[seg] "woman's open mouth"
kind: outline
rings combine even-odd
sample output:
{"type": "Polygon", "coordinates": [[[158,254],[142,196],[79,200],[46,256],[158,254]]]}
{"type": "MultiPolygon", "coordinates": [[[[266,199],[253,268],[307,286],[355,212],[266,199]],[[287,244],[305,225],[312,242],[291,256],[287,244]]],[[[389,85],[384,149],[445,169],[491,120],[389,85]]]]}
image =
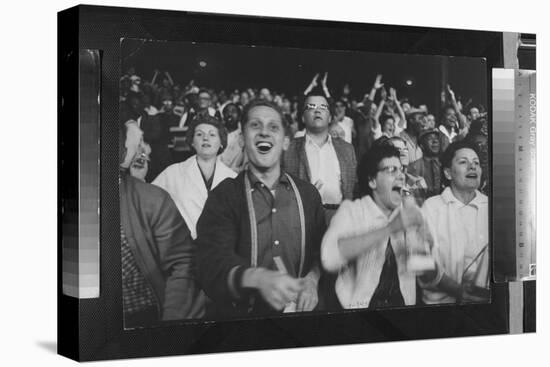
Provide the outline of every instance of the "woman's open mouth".
{"type": "Polygon", "coordinates": [[[397,184],[392,187],[392,191],[397,193],[400,195],[404,195],[409,194],[409,191],[406,189],[400,184],[397,184]]]}

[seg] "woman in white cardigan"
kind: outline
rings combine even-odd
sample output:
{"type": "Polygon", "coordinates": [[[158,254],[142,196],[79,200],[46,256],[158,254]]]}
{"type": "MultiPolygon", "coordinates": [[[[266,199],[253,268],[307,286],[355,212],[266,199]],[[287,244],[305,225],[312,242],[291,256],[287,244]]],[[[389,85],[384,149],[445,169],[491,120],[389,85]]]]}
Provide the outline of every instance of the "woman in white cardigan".
{"type": "Polygon", "coordinates": [[[237,174],[223,163],[219,158],[227,144],[227,134],[223,125],[215,118],[208,116],[200,116],[190,126],[187,137],[197,154],[184,161],[167,167],[152,183],[164,189],[171,195],[190,230],[193,239],[196,239],[196,225],[208,196],[208,192],[213,189],[221,182],[227,178],[234,178],[237,174]]]}
{"type": "Polygon", "coordinates": [[[478,190],[480,185],[482,172],[479,155],[474,147],[463,141],[451,143],[444,153],[441,160],[444,177],[450,184],[440,195],[429,198],[424,204],[422,210],[432,228],[434,228],[437,241],[434,251],[442,268],[442,279],[436,287],[425,287],[423,294],[424,303],[489,302],[489,250],[488,246],[489,230],[488,197],[478,190]]]}

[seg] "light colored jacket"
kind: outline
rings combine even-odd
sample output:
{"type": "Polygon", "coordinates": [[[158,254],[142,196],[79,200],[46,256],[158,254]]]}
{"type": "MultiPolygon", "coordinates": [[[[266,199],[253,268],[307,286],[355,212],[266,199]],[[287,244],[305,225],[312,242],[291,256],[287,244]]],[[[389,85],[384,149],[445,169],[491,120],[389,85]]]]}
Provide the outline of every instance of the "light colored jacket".
{"type": "Polygon", "coordinates": [[[324,236],[321,247],[321,260],[325,269],[331,272],[339,271],[335,287],[336,293],[341,304],[345,309],[356,308],[367,308],[377,287],[385,260],[386,248],[389,238],[396,258],[397,269],[401,293],[406,305],[414,305],[416,301],[416,273],[408,272],[406,267],[407,257],[407,252],[404,232],[399,232],[383,239],[369,250],[356,259],[348,263],[341,255],[338,245],[338,239],[361,235],[385,226],[397,215],[399,208],[395,210],[388,218],[374,202],[370,196],[364,196],[363,198],[352,201],[347,200],[343,202],[333,218],[327,231],[324,236]]]}
{"type": "MultiPolygon", "coordinates": [[[[192,238],[196,239],[196,224],[201,214],[208,195],[208,191],[206,187],[195,155],[182,162],[173,164],[167,168],[151,183],[162,188],[168,192],[172,198],[190,230],[192,238]]],[[[215,170],[211,189],[213,189],[226,178],[234,178],[238,174],[229,168],[218,158],[215,170]]]]}

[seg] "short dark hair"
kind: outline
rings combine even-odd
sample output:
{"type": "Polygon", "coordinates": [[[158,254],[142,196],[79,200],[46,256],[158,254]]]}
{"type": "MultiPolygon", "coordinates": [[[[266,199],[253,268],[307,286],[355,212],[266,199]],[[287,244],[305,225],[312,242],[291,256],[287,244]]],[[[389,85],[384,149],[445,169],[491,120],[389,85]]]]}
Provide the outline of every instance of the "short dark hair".
{"type": "Polygon", "coordinates": [[[451,143],[443,153],[441,157],[441,164],[442,168],[450,168],[452,164],[452,161],[457,151],[461,149],[470,149],[474,151],[479,157],[480,153],[475,145],[465,140],[462,140],[451,143]]]}
{"type": "Polygon", "coordinates": [[[221,112],[222,112],[222,116],[226,108],[230,107],[228,106],[233,106],[238,110],[239,118],[241,117],[242,111],[239,105],[235,104],[237,103],[229,102],[231,103],[227,103],[223,108],[221,112]]]}
{"type": "Polygon", "coordinates": [[[369,151],[366,152],[362,157],[358,166],[358,170],[357,175],[359,188],[361,196],[367,195],[372,196],[372,190],[369,185],[369,181],[375,177],[379,171],[379,164],[384,159],[394,157],[400,160],[400,154],[399,150],[389,143],[389,139],[388,139],[378,144],[374,144],[369,151]]]}
{"type": "Polygon", "coordinates": [[[258,107],[267,107],[273,109],[280,116],[283,127],[285,131],[285,135],[288,135],[289,131],[289,127],[286,119],[283,112],[279,106],[275,103],[270,101],[259,99],[255,99],[247,104],[244,108],[241,117],[241,127],[244,132],[247,122],[249,113],[251,109],[258,107]]]}
{"type": "Polygon", "coordinates": [[[222,153],[227,146],[227,131],[223,124],[217,119],[209,115],[202,114],[198,114],[192,121],[187,132],[187,141],[190,145],[193,140],[195,132],[196,127],[201,124],[208,124],[213,126],[217,128],[221,143],[222,146],[218,152],[218,155],[222,153]]]}

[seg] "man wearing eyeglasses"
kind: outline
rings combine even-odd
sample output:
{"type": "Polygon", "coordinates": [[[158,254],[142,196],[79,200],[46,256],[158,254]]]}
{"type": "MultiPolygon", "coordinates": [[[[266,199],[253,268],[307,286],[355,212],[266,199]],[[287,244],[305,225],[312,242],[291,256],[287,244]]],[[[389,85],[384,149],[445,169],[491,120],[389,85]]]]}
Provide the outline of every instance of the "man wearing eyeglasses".
{"type": "Polygon", "coordinates": [[[353,199],[354,191],[356,184],[356,168],[357,164],[354,149],[352,145],[338,138],[332,138],[329,133],[329,127],[332,117],[328,100],[325,96],[318,94],[308,94],[305,99],[302,116],[306,129],[306,135],[293,140],[284,155],[284,170],[302,179],[311,183],[318,189],[322,199],[328,224],[343,199],[353,199]]]}
{"type": "Polygon", "coordinates": [[[434,240],[432,233],[419,208],[411,196],[404,196],[405,178],[398,148],[387,144],[374,146],[361,160],[358,172],[360,189],[363,197],[354,201],[344,201],[333,218],[323,238],[321,249],[321,260],[325,270],[338,274],[335,286],[336,294],[341,305],[344,309],[397,307],[416,304],[416,284],[418,276],[424,286],[433,286],[438,283],[441,277],[439,267],[431,254],[434,240]]]}

